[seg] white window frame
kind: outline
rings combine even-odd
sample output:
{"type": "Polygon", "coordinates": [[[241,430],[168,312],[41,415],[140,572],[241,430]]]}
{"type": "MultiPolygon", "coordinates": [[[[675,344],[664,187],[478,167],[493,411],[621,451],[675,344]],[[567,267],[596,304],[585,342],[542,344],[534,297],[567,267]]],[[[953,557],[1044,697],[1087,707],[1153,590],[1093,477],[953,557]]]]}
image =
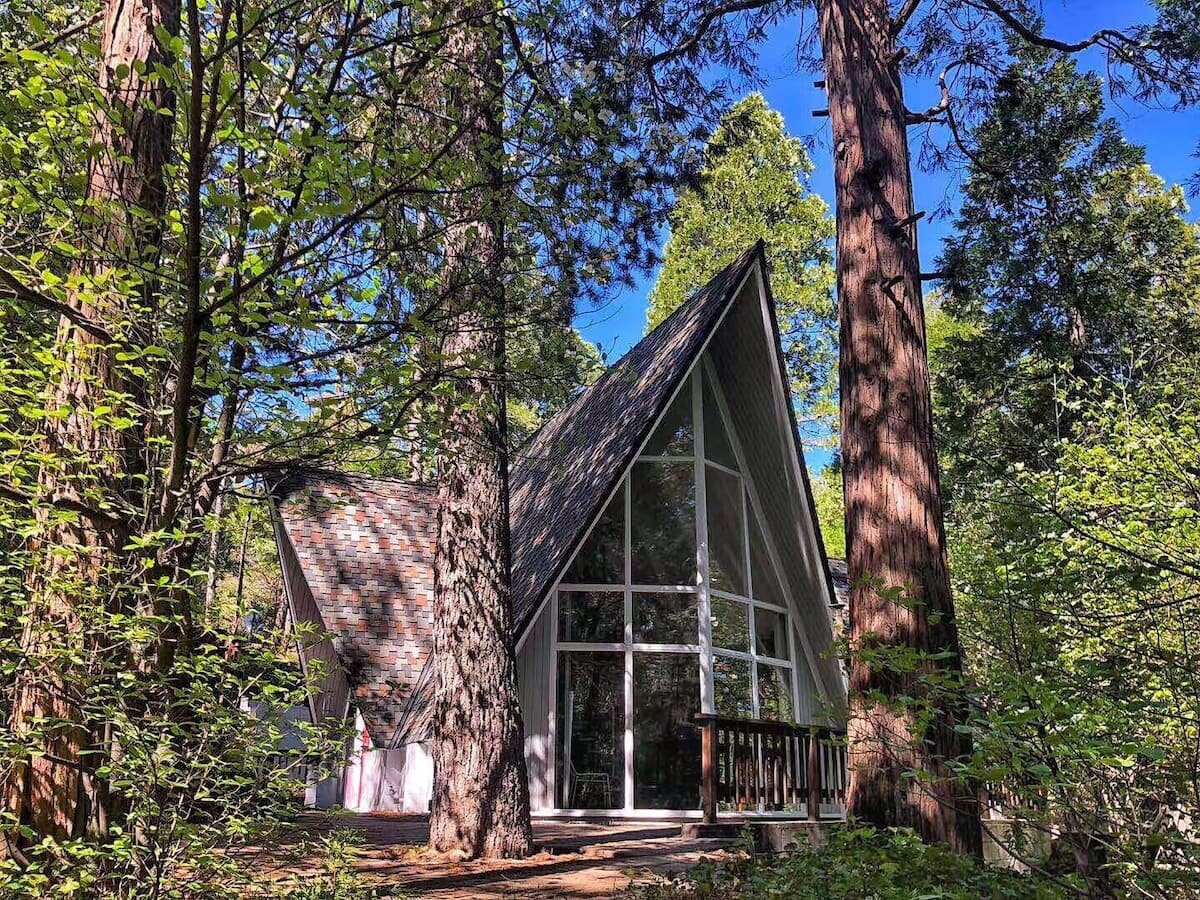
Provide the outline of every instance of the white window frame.
{"type": "MultiPolygon", "coordinates": [[[[672,653],[696,655],[699,665],[700,710],[715,713],[714,658],[720,656],[749,661],[752,717],[759,718],[758,664],[781,667],[791,671],[793,716],[799,709],[799,680],[796,676],[797,647],[794,635],[801,627],[792,608],[754,599],[750,551],[750,515],[756,516],[770,565],[781,588],[787,590],[778,558],[761,514],[761,510],[738,435],[733,428],[715,371],[705,352],[678,389],[690,389],[692,402],[693,454],[675,456],[638,454],[635,463],[692,465],[695,476],[696,584],[654,585],[632,583],[631,484],[632,466],[626,471],[604,508],[621,496],[623,509],[623,584],[560,582],[555,585],[543,614],[550,615],[550,773],[553,815],[578,817],[614,814],[629,817],[699,817],[701,810],[638,809],[634,805],[634,653],[672,653]],[[574,809],[562,807],[558,771],[558,697],[559,653],[572,651],[623,653],[624,675],[623,806],[609,809],[574,809]],[[711,587],[710,580],[706,483],[708,466],[739,479],[746,596],[711,587]],[[664,643],[636,642],[633,638],[633,597],[635,593],[695,593],[697,597],[697,643],[664,643]],[[559,641],[559,595],[560,591],[603,592],[623,597],[624,639],[619,642],[559,641]],[[714,596],[744,604],[748,621],[749,652],[712,646],[711,600],[714,596]],[[714,404],[741,471],[704,458],[704,433],[703,390],[713,391],[714,404]],[[787,620],[788,659],[758,654],[755,630],[755,610],[759,607],[783,614],[787,620]]],[[[805,640],[805,655],[813,684],[820,684],[805,640]]],[[[674,406],[677,393],[666,405],[663,416],[674,406]]],[[[594,522],[580,546],[590,537],[594,522]]],[[[661,416],[651,433],[661,425],[661,416]]]]}

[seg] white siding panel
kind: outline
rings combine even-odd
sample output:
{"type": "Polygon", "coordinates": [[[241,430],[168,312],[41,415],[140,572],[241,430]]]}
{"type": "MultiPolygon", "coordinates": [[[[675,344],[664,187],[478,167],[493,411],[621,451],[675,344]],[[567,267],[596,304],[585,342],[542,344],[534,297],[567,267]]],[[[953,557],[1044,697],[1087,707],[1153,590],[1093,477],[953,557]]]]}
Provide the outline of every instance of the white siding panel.
{"type": "Polygon", "coordinates": [[[532,624],[517,661],[517,678],[524,728],[526,757],[529,779],[531,810],[536,812],[553,808],[553,781],[551,744],[552,738],[551,724],[552,622],[550,612],[553,604],[546,604],[536,621],[532,624]]]}
{"type": "Polygon", "coordinates": [[[432,790],[433,764],[429,746],[422,742],[411,742],[394,749],[374,748],[366,738],[366,731],[361,714],[356,712],[355,718],[357,733],[343,772],[341,802],[346,808],[359,813],[390,812],[428,814],[432,790]]]}
{"type": "Polygon", "coordinates": [[[794,717],[798,723],[825,724],[828,717],[821,701],[819,689],[806,657],[801,648],[800,639],[796,635],[793,645],[796,649],[795,672],[797,695],[797,709],[794,717]]]}

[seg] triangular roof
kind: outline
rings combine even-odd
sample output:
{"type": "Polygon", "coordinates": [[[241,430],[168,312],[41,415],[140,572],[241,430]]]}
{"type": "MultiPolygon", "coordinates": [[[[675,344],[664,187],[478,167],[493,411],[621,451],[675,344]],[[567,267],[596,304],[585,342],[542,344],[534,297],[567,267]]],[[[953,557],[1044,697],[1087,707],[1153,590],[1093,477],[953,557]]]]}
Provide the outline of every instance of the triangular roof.
{"type": "MultiPolygon", "coordinates": [[[[519,640],[677,392],[758,267],[762,290],[767,290],[764,247],[760,240],[727,266],[541,428],[515,459],[511,473],[511,522],[514,637],[519,640]]],[[[361,699],[384,700],[383,708],[403,699],[406,710],[420,695],[425,657],[416,655],[409,624],[428,621],[432,604],[432,550],[436,497],[428,487],[390,479],[311,475],[291,478],[276,491],[282,553],[312,586],[308,605],[318,608],[325,628],[337,633],[337,655],[353,659],[360,674],[371,674],[365,687],[357,677],[352,692],[361,699]],[[388,543],[388,534],[412,535],[414,528],[429,530],[421,553],[406,553],[388,543]],[[405,662],[401,688],[393,681],[389,691],[377,691],[399,659],[405,662]],[[383,620],[398,616],[406,623],[404,636],[383,620]]],[[[750,306],[740,315],[773,347],[782,391],[773,391],[786,398],[787,386],[772,303],[767,302],[767,336],[750,306]]],[[[787,449],[772,459],[803,460],[793,411],[786,399],[787,449]]],[[[800,490],[812,515],[811,489],[801,461],[797,478],[777,484],[781,495],[800,490]]],[[[396,713],[373,712],[363,709],[373,732],[397,733],[396,713]]],[[[818,561],[826,602],[834,598],[819,531],[813,520],[818,561]]]]}
{"type": "Polygon", "coordinates": [[[542,600],[602,509],[731,304],[754,265],[764,263],[763,243],[758,241],[687,300],[579,396],[544,425],[518,457],[511,474],[514,624],[518,636],[529,626],[542,600]]]}
{"type": "Polygon", "coordinates": [[[433,561],[436,537],[437,497],[433,486],[391,479],[296,471],[274,486],[276,539],[284,575],[284,588],[294,622],[310,627],[299,653],[306,672],[314,659],[325,664],[324,687],[311,698],[314,719],[343,716],[348,699],[356,701],[377,745],[389,747],[424,737],[432,673],[427,664],[432,647],[433,599],[433,561]]]}

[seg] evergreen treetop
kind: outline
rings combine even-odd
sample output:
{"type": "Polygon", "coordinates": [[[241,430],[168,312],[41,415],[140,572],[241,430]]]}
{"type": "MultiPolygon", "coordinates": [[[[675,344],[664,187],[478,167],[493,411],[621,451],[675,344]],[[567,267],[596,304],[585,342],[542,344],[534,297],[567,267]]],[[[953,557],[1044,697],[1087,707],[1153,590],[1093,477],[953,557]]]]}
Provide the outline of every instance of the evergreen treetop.
{"type": "Polygon", "coordinates": [[[762,94],[753,92],[730,108],[707,144],[704,162],[693,183],[680,193],[670,217],[671,234],[664,251],[664,263],[650,297],[648,328],[655,327],[683,302],[687,294],[710,278],[760,236],[764,240],[772,268],[770,280],[779,318],[793,392],[810,415],[832,412],[832,404],[818,411],[815,404],[832,397],[831,372],[837,349],[830,244],[835,230],[825,202],[809,190],[808,179],[814,168],[801,141],[787,133],[782,115],[770,108],[762,94]]]}

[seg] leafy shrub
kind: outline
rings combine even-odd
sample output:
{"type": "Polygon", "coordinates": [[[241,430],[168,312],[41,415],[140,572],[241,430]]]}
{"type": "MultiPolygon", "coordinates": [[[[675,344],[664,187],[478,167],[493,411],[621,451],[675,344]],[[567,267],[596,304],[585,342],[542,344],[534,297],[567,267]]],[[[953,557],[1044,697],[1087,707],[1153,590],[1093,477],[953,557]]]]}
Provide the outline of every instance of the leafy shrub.
{"type": "MultiPolygon", "coordinates": [[[[312,686],[284,650],[287,639],[273,633],[258,635],[207,633],[187,655],[181,655],[169,677],[148,671],[136,677],[116,665],[95,667],[87,709],[94,721],[108,722],[119,739],[95,766],[95,771],[122,800],[103,834],[68,841],[45,837],[34,844],[35,831],[0,811],[0,825],[28,838],[22,859],[0,859],[0,897],[70,900],[240,897],[256,873],[241,851],[272,846],[278,837],[288,833],[306,783],[332,772],[344,753],[345,725],[330,719],[318,726],[288,718],[285,712],[303,703],[312,686]]],[[[30,750],[33,740],[0,725],[0,779],[30,750]]],[[[16,632],[0,628],[0,661],[16,658],[7,636],[16,632]]],[[[114,616],[105,620],[109,634],[118,634],[114,616]]],[[[126,615],[127,627],[142,626],[141,618],[126,615]]]]}
{"type": "Polygon", "coordinates": [[[361,853],[362,836],[352,828],[341,828],[320,839],[318,851],[322,861],[323,875],[314,879],[305,879],[300,884],[284,886],[272,896],[278,900],[374,900],[380,895],[377,889],[366,885],[361,877],[353,871],[353,862],[361,853]]]}
{"type": "Polygon", "coordinates": [[[1064,886],[1038,878],[985,867],[981,863],[959,856],[945,846],[924,844],[912,830],[855,827],[834,829],[821,847],[803,843],[798,849],[778,856],[736,855],[732,860],[718,863],[708,860],[667,884],[643,889],[642,900],[756,900],[770,898],[810,898],[814,900],[919,900],[1053,900],[1073,894],[1064,886]]]}

